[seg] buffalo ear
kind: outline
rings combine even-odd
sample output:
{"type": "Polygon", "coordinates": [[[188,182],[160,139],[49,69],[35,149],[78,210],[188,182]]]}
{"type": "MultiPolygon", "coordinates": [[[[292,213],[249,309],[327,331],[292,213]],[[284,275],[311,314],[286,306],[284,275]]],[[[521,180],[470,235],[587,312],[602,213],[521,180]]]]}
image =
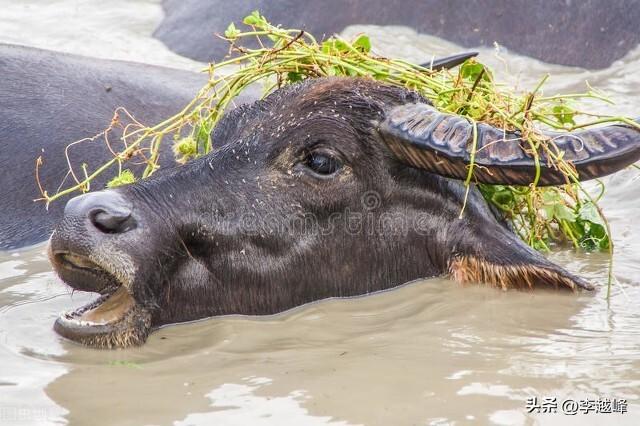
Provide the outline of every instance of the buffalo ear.
{"type": "MultiPolygon", "coordinates": [[[[475,127],[465,118],[440,112],[426,102],[396,106],[387,111],[385,118],[378,126],[378,131],[384,141],[397,158],[406,164],[454,179],[466,179],[471,158],[475,127]]],[[[544,133],[563,154],[564,160],[573,164],[580,180],[588,180],[610,174],[640,160],[640,129],[625,125],[611,125],[572,133],[544,133]]],[[[518,132],[499,129],[480,122],[477,126],[474,177],[478,183],[514,185],[527,185],[534,182],[537,170],[534,158],[527,143],[518,132]]],[[[538,151],[540,161],[540,171],[539,186],[569,183],[564,174],[548,160],[544,151],[538,151]]]]}
{"type": "Polygon", "coordinates": [[[448,262],[448,272],[453,280],[463,283],[481,283],[500,288],[504,290],[511,289],[524,289],[545,288],[572,290],[593,290],[593,286],[589,283],[548,260],[523,242],[512,232],[496,222],[489,223],[485,222],[476,225],[474,230],[466,236],[464,244],[453,250],[448,262]]]}
{"type": "Polygon", "coordinates": [[[453,259],[449,265],[449,273],[452,279],[461,283],[482,283],[505,290],[512,289],[517,289],[521,290],[539,288],[541,287],[576,291],[577,290],[593,290],[593,286],[582,279],[555,265],[542,265],[537,263],[509,264],[494,263],[485,258],[469,256],[462,256],[453,259]]]}

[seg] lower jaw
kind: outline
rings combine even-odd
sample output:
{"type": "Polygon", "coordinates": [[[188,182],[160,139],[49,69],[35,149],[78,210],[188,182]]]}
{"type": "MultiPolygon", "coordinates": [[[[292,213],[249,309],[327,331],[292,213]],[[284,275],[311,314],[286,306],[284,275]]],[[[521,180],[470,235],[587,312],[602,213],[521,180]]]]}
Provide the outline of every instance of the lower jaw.
{"type": "Polygon", "coordinates": [[[114,317],[113,316],[106,321],[93,321],[94,318],[86,314],[93,311],[99,316],[101,309],[109,314],[109,308],[103,308],[104,305],[108,305],[111,299],[131,297],[125,294],[126,290],[121,288],[109,296],[101,299],[97,306],[93,306],[85,312],[78,313],[62,314],[55,322],[54,329],[58,334],[74,342],[87,346],[106,349],[117,348],[122,348],[141,345],[145,342],[151,330],[151,313],[146,309],[141,307],[135,303],[131,303],[114,317]]]}

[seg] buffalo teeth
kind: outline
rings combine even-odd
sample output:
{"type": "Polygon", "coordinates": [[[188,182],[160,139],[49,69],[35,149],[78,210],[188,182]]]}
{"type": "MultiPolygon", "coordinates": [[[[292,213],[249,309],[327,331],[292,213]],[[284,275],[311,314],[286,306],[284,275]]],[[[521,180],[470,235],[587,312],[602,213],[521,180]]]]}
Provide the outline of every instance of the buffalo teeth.
{"type": "Polygon", "coordinates": [[[92,326],[99,326],[108,324],[107,321],[96,322],[84,320],[78,318],[73,316],[73,314],[68,312],[64,312],[61,317],[65,322],[72,323],[81,326],[85,327],[92,326]]]}

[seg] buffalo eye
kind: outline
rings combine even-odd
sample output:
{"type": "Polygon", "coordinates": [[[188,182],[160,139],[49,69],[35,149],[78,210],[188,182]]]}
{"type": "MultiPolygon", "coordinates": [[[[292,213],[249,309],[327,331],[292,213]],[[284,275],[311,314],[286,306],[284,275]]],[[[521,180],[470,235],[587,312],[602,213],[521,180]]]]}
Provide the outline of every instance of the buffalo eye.
{"type": "Polygon", "coordinates": [[[338,171],[341,167],[340,161],[329,153],[321,152],[312,152],[308,154],[304,163],[306,166],[316,174],[326,176],[331,175],[338,171]]]}

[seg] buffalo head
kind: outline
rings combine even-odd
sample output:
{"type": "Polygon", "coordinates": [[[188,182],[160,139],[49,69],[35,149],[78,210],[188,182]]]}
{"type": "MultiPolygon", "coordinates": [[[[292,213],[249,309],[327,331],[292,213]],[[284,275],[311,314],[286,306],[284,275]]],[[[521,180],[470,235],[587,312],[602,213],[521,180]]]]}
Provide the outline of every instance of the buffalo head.
{"type": "MultiPolygon", "coordinates": [[[[160,171],[150,178],[125,187],[83,195],[71,200],[50,241],[50,257],[59,276],[74,289],[102,293],[96,302],[61,316],[54,327],[60,334],[89,345],[107,347],[141,344],[154,326],[226,314],[271,314],[323,298],[359,295],[386,289],[420,278],[447,274],[459,282],[480,282],[504,288],[549,287],[567,289],[591,288],[588,283],[550,262],[521,242],[494,214],[476,189],[471,189],[463,216],[459,217],[466,190],[458,179],[466,177],[471,124],[458,117],[441,114],[415,92],[364,79],[335,78],[314,80],[281,89],[265,99],[229,112],[213,132],[215,151],[184,166],[160,171]]],[[[639,132],[626,126],[612,126],[557,138],[557,143],[584,179],[613,172],[640,158],[639,132]]],[[[492,144],[506,135],[484,124],[478,128],[478,181],[513,185],[531,182],[535,169],[534,162],[518,142],[518,134],[507,135],[513,143],[492,144]]],[[[541,184],[559,183],[560,174],[543,164],[541,184]]]]}

